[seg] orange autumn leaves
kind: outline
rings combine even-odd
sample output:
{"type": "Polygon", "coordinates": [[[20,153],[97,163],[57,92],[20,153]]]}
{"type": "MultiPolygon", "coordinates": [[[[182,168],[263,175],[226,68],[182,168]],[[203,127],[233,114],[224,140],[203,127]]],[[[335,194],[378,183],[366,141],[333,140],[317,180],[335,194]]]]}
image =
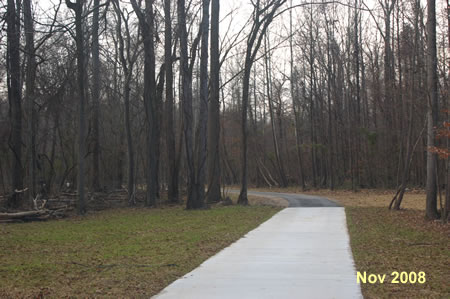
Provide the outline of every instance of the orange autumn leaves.
{"type": "MultiPolygon", "coordinates": [[[[450,122],[444,121],[442,125],[442,127],[436,128],[436,138],[437,140],[450,139],[450,122]]],[[[448,147],[440,147],[435,146],[431,147],[428,147],[428,151],[435,153],[442,159],[447,159],[450,155],[450,151],[448,147]]],[[[445,113],[449,113],[450,112],[446,109],[442,111],[445,113]]]]}

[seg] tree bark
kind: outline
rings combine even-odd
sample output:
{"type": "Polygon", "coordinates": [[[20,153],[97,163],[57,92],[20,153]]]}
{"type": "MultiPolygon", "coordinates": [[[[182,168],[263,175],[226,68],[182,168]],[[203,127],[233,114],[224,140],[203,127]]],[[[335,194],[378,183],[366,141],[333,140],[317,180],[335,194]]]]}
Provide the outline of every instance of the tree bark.
{"type": "Polygon", "coordinates": [[[7,52],[8,90],[8,98],[10,106],[10,114],[11,130],[9,142],[9,146],[12,152],[13,157],[12,174],[12,184],[13,194],[9,200],[8,205],[15,208],[20,207],[23,203],[23,198],[22,194],[14,191],[23,189],[23,176],[22,153],[22,120],[21,85],[20,56],[20,13],[14,0],[8,0],[6,17],[8,46],[7,52]]]}
{"type": "MultiPolygon", "coordinates": [[[[292,104],[294,116],[294,120],[296,145],[296,152],[299,165],[298,170],[299,182],[302,188],[302,191],[306,189],[304,172],[303,165],[303,161],[301,148],[300,131],[298,112],[297,102],[299,101],[299,95],[297,77],[294,68],[294,62],[293,39],[293,30],[292,9],[289,12],[289,21],[290,35],[289,39],[290,57],[290,87],[292,104]]],[[[290,6],[292,7],[292,0],[290,0],[290,6]]]]}
{"type": "Polygon", "coordinates": [[[84,58],[85,60],[84,50],[83,33],[82,26],[83,0],[78,0],[74,3],[69,0],[66,0],[67,6],[75,12],[76,39],[77,57],[77,78],[79,98],[78,117],[78,179],[77,177],[78,185],[78,204],[77,206],[78,214],[84,214],[86,211],[86,204],[84,195],[85,179],[84,167],[85,161],[85,101],[85,73],[84,58]]]}
{"type": "Polygon", "coordinates": [[[220,182],[221,178],[220,173],[220,153],[219,149],[220,135],[220,79],[219,32],[220,0],[211,0],[211,42],[210,51],[211,55],[210,60],[210,92],[208,126],[208,146],[207,150],[208,154],[208,183],[207,202],[210,203],[218,202],[221,197],[220,182]]]}
{"type": "Polygon", "coordinates": [[[241,152],[242,156],[241,184],[241,188],[237,204],[248,205],[248,198],[247,194],[248,184],[248,161],[247,157],[248,153],[248,127],[247,120],[249,96],[249,85],[251,69],[268,27],[272,21],[277,10],[287,0],[270,0],[264,7],[260,8],[260,2],[259,0],[254,3],[253,19],[253,23],[251,31],[247,39],[247,46],[244,65],[244,71],[242,84],[243,88],[242,93],[241,129],[242,137],[242,148],[241,152]],[[268,14],[264,14],[265,11],[268,14]]]}
{"type": "Polygon", "coordinates": [[[180,45],[180,57],[181,87],[181,94],[180,98],[182,102],[183,110],[184,135],[185,139],[186,159],[188,174],[188,188],[187,209],[196,209],[202,207],[203,203],[199,201],[198,189],[195,187],[196,181],[196,177],[193,142],[193,134],[192,130],[193,120],[192,93],[192,74],[190,70],[188,55],[188,53],[186,22],[185,1],[183,0],[177,0],[177,9],[180,45]]]}
{"type": "Polygon", "coordinates": [[[147,129],[147,153],[147,164],[146,166],[147,170],[146,183],[147,187],[146,194],[146,206],[153,207],[157,205],[158,191],[158,184],[157,180],[158,176],[157,159],[158,146],[157,137],[158,119],[157,115],[158,111],[155,74],[155,57],[154,38],[155,30],[154,25],[153,0],[145,0],[145,13],[143,13],[135,0],[130,1],[139,20],[139,24],[143,38],[144,48],[144,101],[148,126],[147,129]]]}
{"type": "Polygon", "coordinates": [[[427,36],[427,75],[428,97],[428,111],[427,116],[428,120],[427,135],[427,145],[428,149],[427,154],[427,175],[426,188],[427,192],[426,201],[426,217],[431,220],[439,217],[437,209],[437,188],[436,179],[437,155],[429,150],[431,148],[435,146],[435,128],[438,122],[438,98],[437,61],[436,38],[436,13],[435,0],[427,0],[427,36]]]}
{"type": "Polygon", "coordinates": [[[138,47],[135,47],[133,54],[131,54],[131,45],[130,40],[131,38],[127,21],[122,14],[120,9],[119,0],[114,0],[114,6],[117,17],[117,33],[119,45],[119,57],[121,62],[124,75],[124,84],[123,88],[124,92],[125,122],[125,128],[127,143],[128,171],[127,192],[128,190],[128,201],[130,205],[135,205],[135,163],[134,150],[131,127],[132,127],[130,116],[130,86],[133,72],[133,68],[136,60],[137,59],[138,47]],[[122,18],[125,22],[125,30],[127,39],[125,51],[125,42],[122,33],[122,18]]]}
{"type": "Polygon", "coordinates": [[[36,116],[36,112],[34,104],[35,94],[36,62],[34,39],[34,30],[31,6],[31,0],[23,0],[24,20],[24,26],[26,43],[25,47],[26,51],[26,59],[27,63],[26,70],[26,82],[25,99],[27,107],[28,133],[27,151],[28,155],[28,183],[29,193],[28,191],[30,202],[36,195],[36,116]]]}
{"type": "Polygon", "coordinates": [[[92,187],[94,191],[99,191],[100,189],[99,157],[100,153],[100,144],[99,127],[100,109],[99,105],[100,97],[100,69],[99,46],[99,10],[100,0],[94,0],[93,18],[92,33],[92,60],[93,74],[92,72],[93,80],[92,92],[93,110],[93,126],[92,130],[93,146],[93,161],[92,159],[93,174],[92,172],[93,178],[92,187]]]}
{"type": "Polygon", "coordinates": [[[178,181],[178,173],[176,173],[176,168],[175,161],[176,163],[175,151],[176,149],[174,123],[174,114],[173,110],[174,106],[173,87],[173,69],[172,46],[171,1],[169,0],[164,0],[165,29],[164,55],[166,72],[165,73],[166,78],[165,101],[166,136],[166,140],[168,163],[168,201],[176,204],[179,200],[178,181]]]}
{"type": "Polygon", "coordinates": [[[201,43],[200,66],[200,92],[199,115],[199,120],[197,124],[196,135],[196,143],[195,147],[196,153],[196,179],[195,186],[198,198],[196,199],[197,203],[193,205],[193,208],[203,208],[205,201],[206,166],[207,136],[208,110],[208,50],[209,28],[209,12],[210,0],[203,0],[202,2],[203,14],[201,24],[201,43]]]}

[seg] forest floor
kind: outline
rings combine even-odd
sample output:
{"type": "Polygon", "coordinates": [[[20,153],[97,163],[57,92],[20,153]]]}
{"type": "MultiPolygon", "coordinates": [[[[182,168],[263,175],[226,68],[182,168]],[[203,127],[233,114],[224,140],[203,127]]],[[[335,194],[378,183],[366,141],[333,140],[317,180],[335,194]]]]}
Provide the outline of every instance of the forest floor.
{"type": "MultiPolygon", "coordinates": [[[[379,275],[387,274],[385,283],[361,284],[362,291],[365,298],[450,298],[450,286],[447,281],[450,276],[450,224],[444,225],[439,221],[426,221],[424,217],[425,199],[425,194],[423,190],[411,190],[406,193],[400,211],[389,211],[387,207],[395,192],[391,190],[363,190],[356,192],[341,190],[334,191],[326,190],[319,190],[303,192],[298,188],[269,188],[262,189],[258,188],[253,190],[276,192],[292,192],[323,196],[342,204],[346,208],[347,220],[353,254],[358,272],[379,275]],[[392,282],[395,277],[391,275],[393,271],[409,273],[414,272],[418,275],[422,270],[425,274],[425,284],[407,282],[399,280],[398,284],[392,282]]],[[[412,279],[415,274],[411,274],[412,279]]]]}
{"type": "Polygon", "coordinates": [[[77,216],[55,221],[8,224],[0,224],[0,298],[44,298],[80,297],[147,298],[157,293],[171,282],[195,268],[205,260],[241,237],[278,212],[281,208],[256,206],[251,208],[239,206],[215,207],[207,210],[187,211],[182,205],[151,209],[113,209],[90,213],[82,217],[77,216]]]}

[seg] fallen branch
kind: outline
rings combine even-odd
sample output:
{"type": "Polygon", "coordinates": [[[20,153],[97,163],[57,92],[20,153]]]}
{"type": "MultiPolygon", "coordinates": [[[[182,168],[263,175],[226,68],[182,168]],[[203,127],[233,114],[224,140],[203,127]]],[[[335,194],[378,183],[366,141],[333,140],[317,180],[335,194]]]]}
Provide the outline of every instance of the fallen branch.
{"type": "Polygon", "coordinates": [[[12,213],[0,213],[0,222],[4,223],[5,222],[30,221],[41,221],[49,219],[61,218],[66,216],[66,212],[69,210],[66,206],[58,209],[49,209],[33,211],[28,211],[12,213]]]}
{"type": "Polygon", "coordinates": [[[0,220],[9,219],[19,219],[33,217],[39,217],[48,213],[48,210],[39,210],[37,211],[31,211],[12,213],[0,213],[0,220]]]}

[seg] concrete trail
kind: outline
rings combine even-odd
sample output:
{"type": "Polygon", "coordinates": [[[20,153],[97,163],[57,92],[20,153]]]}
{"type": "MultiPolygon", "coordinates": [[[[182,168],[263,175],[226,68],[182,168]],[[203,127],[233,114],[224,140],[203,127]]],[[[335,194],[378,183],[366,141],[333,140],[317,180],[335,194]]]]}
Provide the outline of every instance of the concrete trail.
{"type": "MultiPolygon", "coordinates": [[[[346,224],[344,207],[317,207],[315,208],[286,208],[236,242],[207,260],[197,268],[174,282],[153,298],[162,299],[225,299],[308,298],[362,298],[361,290],[356,281],[356,276],[346,224]]],[[[275,197],[281,197],[278,192],[275,197]]]]}

